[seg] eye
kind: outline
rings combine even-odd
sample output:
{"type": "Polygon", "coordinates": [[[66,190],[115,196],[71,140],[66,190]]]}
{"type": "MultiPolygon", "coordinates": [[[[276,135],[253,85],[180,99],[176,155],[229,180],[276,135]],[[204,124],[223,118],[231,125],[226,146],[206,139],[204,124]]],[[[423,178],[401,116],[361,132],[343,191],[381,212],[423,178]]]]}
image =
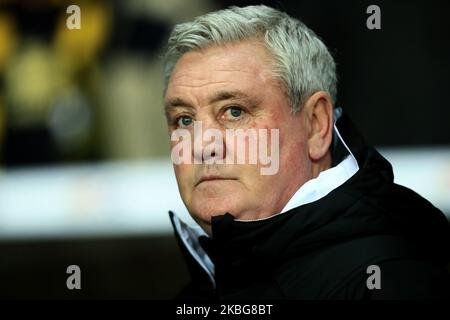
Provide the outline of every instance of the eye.
{"type": "Polygon", "coordinates": [[[238,118],[242,115],[243,111],[243,109],[237,106],[232,106],[228,108],[227,107],[226,113],[228,113],[231,117],[232,118],[238,118]]]}
{"type": "Polygon", "coordinates": [[[193,121],[192,117],[186,115],[183,115],[178,117],[177,116],[176,123],[179,127],[187,127],[191,125],[193,121]]]}

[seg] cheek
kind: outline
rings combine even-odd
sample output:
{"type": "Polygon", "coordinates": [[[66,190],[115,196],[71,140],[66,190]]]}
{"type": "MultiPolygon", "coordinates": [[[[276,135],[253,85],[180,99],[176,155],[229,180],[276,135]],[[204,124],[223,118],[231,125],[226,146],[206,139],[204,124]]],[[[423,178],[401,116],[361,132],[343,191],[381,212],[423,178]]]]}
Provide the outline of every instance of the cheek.
{"type": "Polygon", "coordinates": [[[280,149],[279,148],[280,156],[280,169],[291,169],[300,170],[308,164],[308,149],[307,140],[305,134],[297,121],[292,120],[286,122],[286,125],[281,128],[279,133],[280,149]]]}
{"type": "Polygon", "coordinates": [[[306,143],[302,141],[287,142],[282,152],[280,150],[280,171],[288,175],[299,175],[302,177],[304,177],[310,169],[310,163],[307,150],[306,143]]]}
{"type": "Polygon", "coordinates": [[[289,143],[284,145],[282,144],[283,148],[284,147],[280,157],[281,157],[282,161],[284,161],[286,165],[293,165],[298,162],[302,162],[302,160],[304,157],[304,143],[299,142],[295,142],[293,143],[289,143]]]}
{"type": "Polygon", "coordinates": [[[177,181],[179,187],[182,192],[186,191],[191,187],[193,178],[194,169],[192,165],[174,165],[174,170],[177,181]]]}

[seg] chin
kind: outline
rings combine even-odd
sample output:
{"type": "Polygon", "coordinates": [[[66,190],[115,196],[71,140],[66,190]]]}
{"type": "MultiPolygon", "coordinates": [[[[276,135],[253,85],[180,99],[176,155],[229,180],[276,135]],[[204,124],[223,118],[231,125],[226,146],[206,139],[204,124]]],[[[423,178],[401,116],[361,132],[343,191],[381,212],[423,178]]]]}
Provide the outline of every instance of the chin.
{"type": "Polygon", "coordinates": [[[229,197],[225,198],[208,198],[198,199],[197,201],[193,201],[192,209],[191,211],[196,220],[201,223],[211,225],[211,219],[213,216],[224,215],[225,213],[229,213],[235,216],[236,210],[239,206],[233,197],[229,197]]]}

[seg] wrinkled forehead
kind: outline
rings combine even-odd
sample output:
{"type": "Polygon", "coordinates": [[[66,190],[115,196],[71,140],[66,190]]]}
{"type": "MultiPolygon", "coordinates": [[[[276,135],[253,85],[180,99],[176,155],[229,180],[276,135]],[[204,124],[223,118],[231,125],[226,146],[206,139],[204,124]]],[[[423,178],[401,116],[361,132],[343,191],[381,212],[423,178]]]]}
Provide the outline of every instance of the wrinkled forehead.
{"type": "Polygon", "coordinates": [[[184,54],[177,62],[170,77],[166,94],[166,98],[173,98],[174,95],[187,94],[193,94],[201,96],[210,95],[212,91],[216,92],[220,90],[234,91],[238,90],[242,91],[255,92],[267,89],[270,86],[280,87],[278,81],[273,77],[273,73],[271,68],[273,59],[263,45],[258,42],[252,41],[241,42],[206,48],[201,50],[191,51],[184,54]]]}

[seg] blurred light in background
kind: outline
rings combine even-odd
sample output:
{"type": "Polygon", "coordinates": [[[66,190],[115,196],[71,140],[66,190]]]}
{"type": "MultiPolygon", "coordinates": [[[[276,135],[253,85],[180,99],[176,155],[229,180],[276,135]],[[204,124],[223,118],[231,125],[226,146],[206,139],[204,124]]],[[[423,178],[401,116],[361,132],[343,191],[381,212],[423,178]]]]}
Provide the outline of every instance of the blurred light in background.
{"type": "Polygon", "coordinates": [[[0,176],[0,238],[45,237],[62,237],[126,235],[140,234],[155,235],[170,233],[168,210],[171,209],[178,213],[185,213],[184,208],[178,193],[170,162],[162,161],[151,161],[143,163],[108,163],[89,166],[54,167],[11,171],[0,176]]]}

